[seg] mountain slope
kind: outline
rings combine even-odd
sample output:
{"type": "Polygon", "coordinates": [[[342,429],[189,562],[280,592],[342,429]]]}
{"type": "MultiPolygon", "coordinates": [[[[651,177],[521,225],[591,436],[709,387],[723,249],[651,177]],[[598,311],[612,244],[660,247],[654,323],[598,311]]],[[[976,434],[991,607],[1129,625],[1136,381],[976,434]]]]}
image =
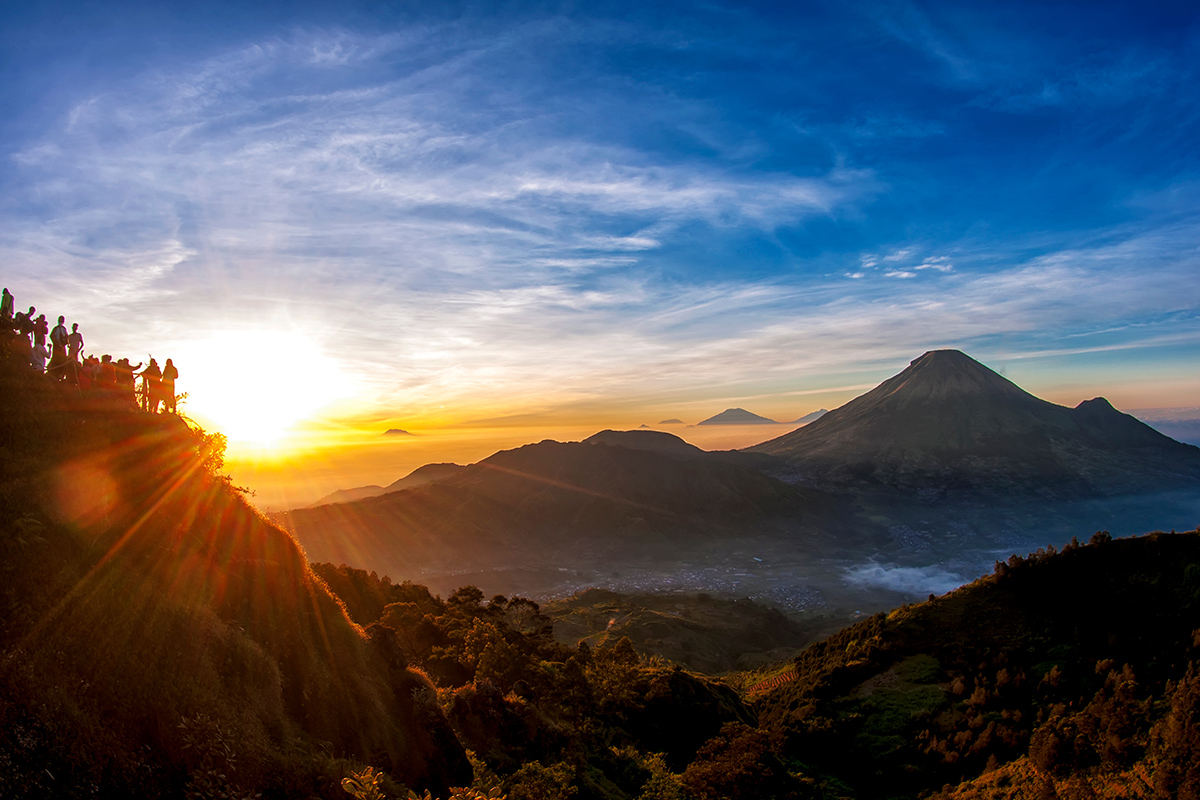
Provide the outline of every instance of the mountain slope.
{"type": "Polygon", "coordinates": [[[907,369],[865,394],[800,429],[747,450],[782,457],[818,482],[875,484],[901,488],[972,488],[997,492],[1032,491],[1077,494],[1096,492],[1130,493],[1166,483],[1200,485],[1200,449],[1173,441],[1128,415],[1118,412],[1101,397],[1071,409],[1040,400],[957,350],[930,351],[912,362],[907,369]]]}
{"type": "Polygon", "coordinates": [[[470,781],[470,765],[442,715],[413,701],[428,682],[387,655],[387,635],[368,636],[348,619],[342,605],[310,570],[304,554],[291,537],[262,518],[219,475],[222,440],[192,429],[177,416],[144,414],[118,398],[74,392],[31,374],[25,364],[0,357],[0,683],[0,797],[156,796],[213,796],[265,791],[276,796],[342,796],[337,775],[350,758],[379,765],[410,785],[440,790],[470,781]]]}
{"type": "Polygon", "coordinates": [[[450,463],[430,463],[422,466],[385,487],[373,485],[336,491],[311,504],[312,507],[334,503],[343,503],[356,501],[440,480],[453,474],[462,469],[461,465],[450,463]]]}
{"type": "MultiPolygon", "coordinates": [[[[793,680],[769,692],[759,704],[760,720],[785,742],[785,751],[855,797],[920,797],[945,786],[978,779],[989,786],[962,787],[964,797],[1057,797],[1131,796],[1116,791],[1132,776],[1135,784],[1172,785],[1154,772],[1172,763],[1192,764],[1191,787],[1200,787],[1200,737],[1170,742],[1170,709],[1180,691],[1189,695],[1191,719],[1200,711],[1200,680],[1194,671],[1200,614],[1200,531],[1117,540],[1098,533],[1091,542],[997,564],[995,573],[939,598],[870,618],[807,648],[794,662],[793,680]],[[996,769],[1009,772],[1004,781],[994,781],[996,769]],[[1065,794],[1052,791],[1060,780],[1065,794]]],[[[1181,796],[1169,790],[1131,795],[1145,797],[1181,796]]]]}
{"type": "Polygon", "coordinates": [[[314,560],[361,565],[398,575],[412,575],[423,569],[484,567],[512,561],[527,566],[559,566],[558,556],[566,552],[604,554],[666,553],[676,557],[681,542],[695,545],[708,540],[784,524],[800,530],[809,524],[815,537],[816,523],[835,513],[829,499],[811,490],[790,486],[716,454],[707,454],[666,433],[638,432],[604,432],[584,442],[543,442],[501,452],[434,483],[353,503],[289,511],[275,516],[294,533],[314,560]]]}

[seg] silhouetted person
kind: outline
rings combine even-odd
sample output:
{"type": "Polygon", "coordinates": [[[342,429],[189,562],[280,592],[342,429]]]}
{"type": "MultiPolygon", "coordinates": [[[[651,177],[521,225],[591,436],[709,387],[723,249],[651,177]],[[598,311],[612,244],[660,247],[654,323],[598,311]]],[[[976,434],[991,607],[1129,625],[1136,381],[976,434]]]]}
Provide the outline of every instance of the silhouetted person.
{"type": "Polygon", "coordinates": [[[45,372],[46,365],[46,361],[49,355],[44,343],[33,345],[31,352],[30,364],[32,368],[40,374],[45,372]]]}
{"type": "Polygon", "coordinates": [[[141,373],[146,400],[146,410],[150,413],[156,413],[161,399],[161,380],[162,374],[154,358],[151,358],[149,364],[141,373]]]}
{"type": "Polygon", "coordinates": [[[89,391],[97,384],[99,375],[101,362],[94,356],[88,356],[84,360],[77,372],[80,390],[83,391],[89,391]]]}
{"type": "Polygon", "coordinates": [[[68,336],[68,357],[77,364],[84,345],[84,339],[82,335],[78,330],[78,323],[73,323],[71,332],[68,336]]]}
{"type": "Polygon", "coordinates": [[[65,326],[65,317],[60,315],[56,326],[50,331],[51,353],[49,373],[56,380],[62,380],[66,375],[66,366],[68,362],[67,350],[69,341],[69,335],[65,326]]]}
{"type": "Polygon", "coordinates": [[[13,296],[5,286],[0,297],[0,322],[7,324],[12,320],[14,313],[14,306],[15,300],[13,296]]]}
{"type": "Polygon", "coordinates": [[[163,366],[161,378],[161,388],[164,408],[164,412],[176,413],[176,405],[175,382],[178,376],[178,370],[173,364],[172,359],[168,358],[163,366]]]}
{"type": "Polygon", "coordinates": [[[44,314],[40,314],[34,322],[33,326],[34,344],[37,345],[45,346],[47,336],[49,332],[49,326],[44,314]]]}
{"type": "Polygon", "coordinates": [[[14,317],[14,327],[20,334],[28,339],[33,334],[34,326],[34,320],[33,315],[36,309],[31,305],[28,312],[17,312],[14,317]]]}
{"type": "Polygon", "coordinates": [[[142,366],[141,362],[135,366],[130,364],[127,358],[120,358],[114,367],[115,373],[115,391],[120,397],[137,405],[134,375],[135,371],[142,366]]]}
{"type": "Polygon", "coordinates": [[[111,354],[102,355],[98,371],[95,377],[95,384],[97,388],[106,393],[113,393],[116,387],[116,370],[115,366],[111,361],[111,354]]]}

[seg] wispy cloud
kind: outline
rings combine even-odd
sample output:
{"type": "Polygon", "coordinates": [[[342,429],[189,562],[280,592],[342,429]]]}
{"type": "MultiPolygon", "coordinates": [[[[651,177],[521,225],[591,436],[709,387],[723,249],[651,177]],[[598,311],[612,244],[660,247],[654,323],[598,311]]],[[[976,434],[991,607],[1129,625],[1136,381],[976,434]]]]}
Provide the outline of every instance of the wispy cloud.
{"type": "MultiPolygon", "coordinates": [[[[55,127],[14,146],[0,226],[0,255],[13,271],[18,298],[42,297],[74,316],[105,349],[143,352],[148,335],[166,348],[232,326],[304,331],[361,379],[360,411],[418,414],[431,407],[467,410],[486,397],[496,416],[555,406],[681,401],[694,397],[789,396],[867,384],[928,348],[951,345],[1015,360],[1075,351],[1108,352],[1196,340],[1198,218],[1177,201],[1153,203],[1153,191],[1127,192],[1109,205],[1151,221],[1073,227],[1062,220],[1033,229],[988,218],[956,224],[946,219],[990,211],[990,171],[980,168],[969,128],[987,129],[993,118],[962,120],[1034,89],[1032,73],[1007,73],[974,31],[901,3],[873,22],[895,46],[919,52],[927,85],[950,83],[967,97],[945,112],[941,94],[921,108],[874,95],[871,80],[854,87],[846,106],[806,94],[805,81],[768,85],[757,70],[802,50],[792,43],[762,50],[774,32],[757,29],[752,42],[624,21],[541,18],[489,27],[462,21],[413,24],[379,36],[311,27],[105,82],[64,108],[55,127]],[[600,68],[632,51],[651,53],[646,70],[600,68]],[[798,108],[775,111],[794,91],[798,108]]],[[[1116,97],[1142,78],[1159,80],[1169,67],[1126,55],[1055,77],[1056,91],[1116,97]]],[[[848,70],[821,71],[819,55],[801,55],[814,83],[831,95],[848,70]]],[[[745,12],[727,11],[731,24],[746,26],[745,12]]]]}

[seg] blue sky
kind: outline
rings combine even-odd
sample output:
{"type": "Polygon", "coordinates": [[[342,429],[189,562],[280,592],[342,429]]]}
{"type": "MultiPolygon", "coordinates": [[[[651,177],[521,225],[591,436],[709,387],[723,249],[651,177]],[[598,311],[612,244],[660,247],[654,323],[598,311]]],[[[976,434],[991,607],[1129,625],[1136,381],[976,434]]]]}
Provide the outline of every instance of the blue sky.
{"type": "Polygon", "coordinates": [[[846,400],[935,347],[959,347],[1044,397],[1071,404],[1100,393],[1125,407],[1200,405],[1200,14],[1189,4],[1084,3],[504,4],[129,4],[117,3],[6,4],[0,24],[0,267],[17,300],[78,321],[98,353],[180,355],[182,389],[201,358],[265,365],[292,341],[309,357],[284,373],[299,383],[342,385],[327,412],[367,424],[443,425],[502,418],[630,423],[678,416],[692,422],[734,405],[783,419],[846,400]]]}

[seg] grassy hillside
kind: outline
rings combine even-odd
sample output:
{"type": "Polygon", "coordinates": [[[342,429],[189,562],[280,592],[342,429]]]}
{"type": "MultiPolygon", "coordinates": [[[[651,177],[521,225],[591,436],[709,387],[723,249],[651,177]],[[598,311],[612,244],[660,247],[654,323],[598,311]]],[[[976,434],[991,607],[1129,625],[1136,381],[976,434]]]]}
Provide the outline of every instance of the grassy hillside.
{"type": "Polygon", "coordinates": [[[418,703],[427,680],[383,656],[309,567],[294,540],[256,514],[219,474],[223,441],[193,429],[176,417],[144,414],[113,400],[97,400],[30,374],[23,365],[0,360],[0,797],[207,796],[206,792],[271,797],[341,797],[340,777],[358,762],[378,765],[412,786],[440,790],[472,780],[465,754],[440,714],[418,703]]]}
{"type": "Polygon", "coordinates": [[[1194,663],[1200,630],[1200,532],[1114,540],[1099,533],[1090,544],[996,564],[996,573],[948,595],[865,620],[807,649],[795,661],[796,678],[767,694],[758,707],[763,722],[781,741],[781,752],[821,778],[832,797],[914,797],[965,781],[977,787],[953,797],[1002,797],[979,788],[1001,779],[979,776],[1007,769],[1010,778],[993,789],[1017,785],[1016,773],[1032,775],[1013,796],[1053,796],[1054,782],[1091,774],[1097,787],[1116,785],[1120,775],[1141,769],[1152,788],[1140,796],[1174,797],[1180,785],[1198,786],[1196,736],[1179,732],[1197,714],[1194,663]],[[1169,778],[1163,771],[1169,764],[1186,765],[1169,778]]]}

